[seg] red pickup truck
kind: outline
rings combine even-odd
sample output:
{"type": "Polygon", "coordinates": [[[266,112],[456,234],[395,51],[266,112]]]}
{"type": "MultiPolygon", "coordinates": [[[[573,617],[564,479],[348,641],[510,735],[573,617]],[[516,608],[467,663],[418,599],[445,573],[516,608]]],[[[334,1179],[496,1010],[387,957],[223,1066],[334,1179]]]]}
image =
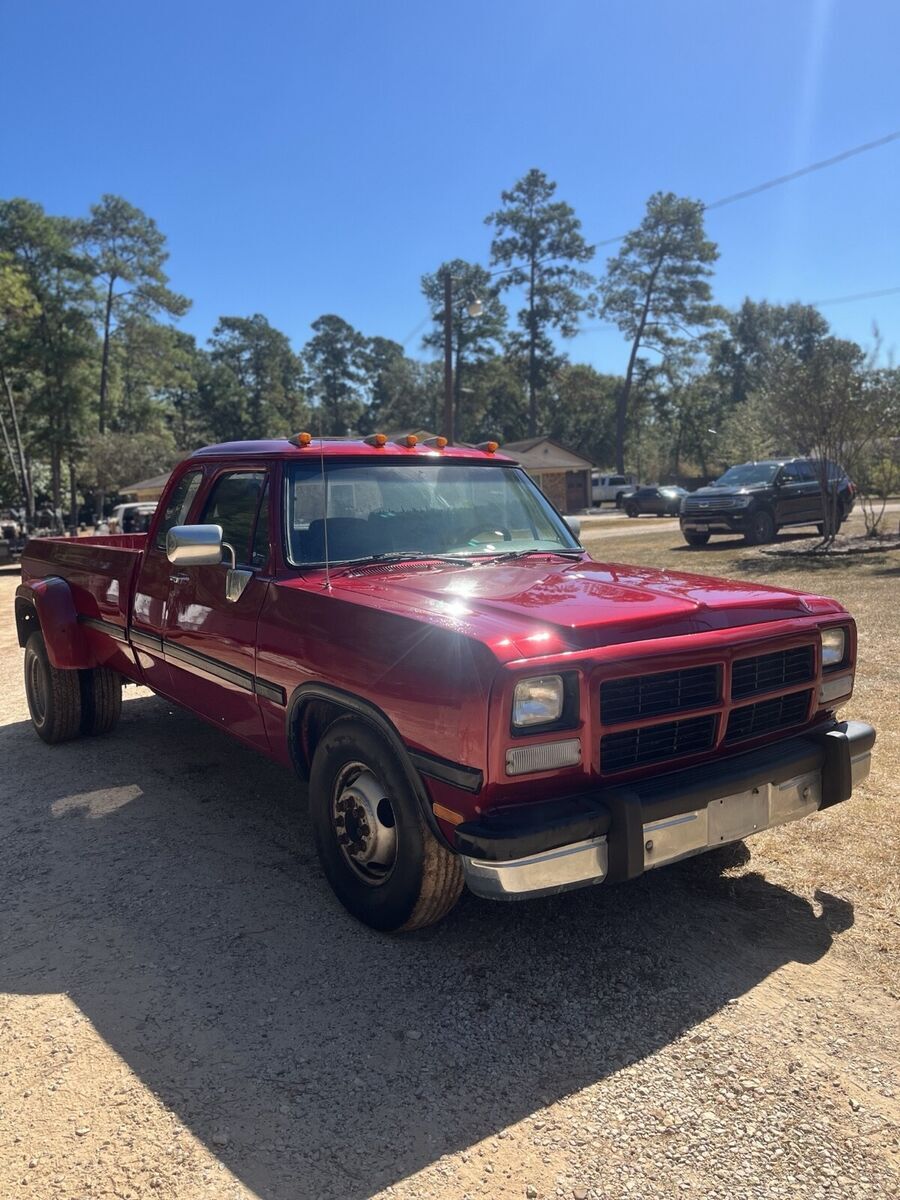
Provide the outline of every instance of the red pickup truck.
{"type": "Polygon", "coordinates": [[[202,449],[175,468],[148,534],[30,541],[14,605],[31,717],[46,742],[111,731],[120,713],[122,682],[146,685],[307,778],[313,831],[325,874],[342,903],[359,919],[381,930],[410,929],[436,921],[451,908],[465,885],[480,896],[509,900],[630,877],[845,801],[868,772],[875,729],[834,715],[853,691],[856,625],[833,600],[760,585],[595,561],[523,470],[489,443],[479,449],[451,448],[441,439],[318,440],[300,433],[293,439],[225,444],[202,449]]]}

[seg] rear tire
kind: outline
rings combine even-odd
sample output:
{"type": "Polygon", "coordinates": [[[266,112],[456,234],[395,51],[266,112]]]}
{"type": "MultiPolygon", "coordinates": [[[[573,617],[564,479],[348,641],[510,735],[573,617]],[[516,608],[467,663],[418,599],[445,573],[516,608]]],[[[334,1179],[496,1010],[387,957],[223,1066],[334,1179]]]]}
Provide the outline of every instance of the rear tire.
{"type": "Polygon", "coordinates": [[[395,754],[371,725],[354,717],[342,717],[328,728],[316,748],[310,773],[309,804],[317,851],[328,881],[343,906],[360,921],[381,932],[408,931],[434,923],[450,912],[462,892],[464,880],[460,858],[438,842],[425,822],[417,799],[395,754]]]}
{"type": "Polygon", "coordinates": [[[93,736],[102,735],[112,731],[117,724],[121,714],[122,696],[122,682],[119,674],[107,668],[97,668],[80,672],[81,680],[81,733],[93,736]]]}
{"type": "Polygon", "coordinates": [[[639,516],[640,510],[638,506],[632,503],[625,504],[626,515],[630,518],[636,518],[639,516]]]}
{"type": "Polygon", "coordinates": [[[745,540],[747,544],[754,545],[764,544],[772,542],[775,538],[777,530],[773,515],[767,509],[760,509],[750,515],[748,528],[745,534],[745,540]]]}
{"type": "Polygon", "coordinates": [[[50,663],[42,634],[35,630],[26,643],[24,664],[26,696],[33,726],[39,737],[48,744],[56,744],[78,737],[81,732],[82,710],[79,671],[57,669],[50,663]]]}
{"type": "Polygon", "coordinates": [[[683,537],[688,545],[694,547],[698,547],[706,545],[710,538],[710,533],[690,532],[683,531],[683,537]]]}

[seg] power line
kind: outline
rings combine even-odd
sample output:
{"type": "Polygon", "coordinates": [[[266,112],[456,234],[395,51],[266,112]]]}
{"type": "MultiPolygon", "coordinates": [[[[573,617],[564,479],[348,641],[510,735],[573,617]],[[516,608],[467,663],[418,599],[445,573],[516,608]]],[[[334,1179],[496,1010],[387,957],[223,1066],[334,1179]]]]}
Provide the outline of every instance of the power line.
{"type": "MultiPolygon", "coordinates": [[[[703,205],[704,211],[710,211],[746,199],[804,176],[827,168],[853,157],[883,146],[900,139],[900,129],[890,133],[881,138],[850,148],[826,159],[818,161],[796,170],[726,196],[703,205]]],[[[623,234],[595,243],[598,248],[620,242],[629,235],[623,234]]]]}
{"type": "Polygon", "coordinates": [[[862,300],[878,298],[900,293],[900,287],[892,287],[888,288],[813,301],[809,303],[815,307],[824,305],[845,303],[862,300]]]}

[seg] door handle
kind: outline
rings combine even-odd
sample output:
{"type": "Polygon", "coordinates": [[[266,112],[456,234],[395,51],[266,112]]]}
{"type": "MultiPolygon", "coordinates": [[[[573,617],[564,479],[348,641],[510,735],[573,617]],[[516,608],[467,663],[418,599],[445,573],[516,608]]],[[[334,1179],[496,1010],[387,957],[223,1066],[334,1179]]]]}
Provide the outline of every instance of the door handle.
{"type": "Polygon", "coordinates": [[[190,581],[190,576],[182,573],[176,573],[169,576],[169,581],[172,583],[186,583],[190,581]]]}

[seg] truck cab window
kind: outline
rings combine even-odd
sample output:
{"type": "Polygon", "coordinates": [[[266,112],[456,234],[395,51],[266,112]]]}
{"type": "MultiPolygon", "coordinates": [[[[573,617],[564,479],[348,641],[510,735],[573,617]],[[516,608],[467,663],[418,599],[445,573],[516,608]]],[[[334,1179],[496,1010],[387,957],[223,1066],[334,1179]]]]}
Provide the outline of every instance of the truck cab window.
{"type": "Polygon", "coordinates": [[[198,470],[185,473],[175,486],[170,496],[164,513],[157,529],[156,540],[156,548],[164,550],[166,545],[166,534],[172,527],[185,523],[202,480],[202,472],[198,470]]]}
{"type": "Polygon", "coordinates": [[[234,547],[237,562],[247,564],[254,561],[251,554],[251,544],[258,511],[266,480],[265,472],[261,471],[225,473],[216,481],[204,507],[201,523],[218,524],[223,528],[223,540],[234,547]]]}

